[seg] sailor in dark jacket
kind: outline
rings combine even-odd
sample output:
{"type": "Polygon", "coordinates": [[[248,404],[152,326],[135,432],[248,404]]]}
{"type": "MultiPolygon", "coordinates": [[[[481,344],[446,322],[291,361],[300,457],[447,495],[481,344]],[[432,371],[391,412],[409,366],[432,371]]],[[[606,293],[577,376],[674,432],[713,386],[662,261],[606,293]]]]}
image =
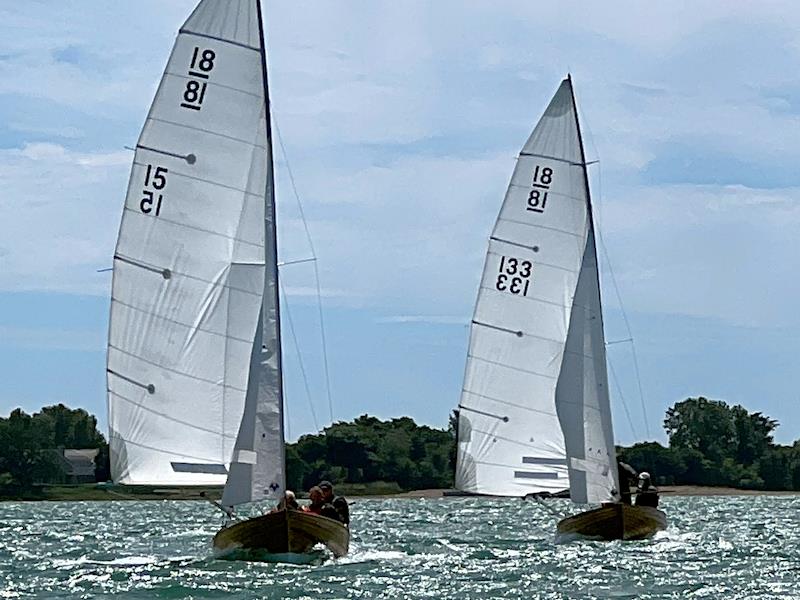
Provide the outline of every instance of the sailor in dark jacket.
{"type": "Polygon", "coordinates": [[[322,514],[336,518],[348,527],[350,521],[349,506],[345,498],[341,496],[335,496],[333,486],[328,480],[322,482],[318,485],[322,490],[326,506],[332,507],[333,511],[327,511],[322,514]]]}
{"type": "Polygon", "coordinates": [[[659,501],[659,497],[657,488],[651,484],[649,473],[643,472],[639,474],[637,489],[637,494],[635,504],[637,506],[647,506],[657,508],[659,501]]]}

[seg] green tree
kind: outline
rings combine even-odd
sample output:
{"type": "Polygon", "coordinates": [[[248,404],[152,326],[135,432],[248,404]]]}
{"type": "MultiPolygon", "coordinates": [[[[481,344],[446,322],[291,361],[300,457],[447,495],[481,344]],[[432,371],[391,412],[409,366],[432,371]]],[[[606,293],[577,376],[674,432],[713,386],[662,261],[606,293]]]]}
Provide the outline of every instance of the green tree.
{"type": "Polygon", "coordinates": [[[44,450],[53,447],[54,435],[52,423],[44,420],[34,418],[20,409],[15,409],[8,418],[0,419],[0,477],[10,488],[29,489],[33,483],[52,481],[58,475],[59,469],[54,456],[44,450]]]}

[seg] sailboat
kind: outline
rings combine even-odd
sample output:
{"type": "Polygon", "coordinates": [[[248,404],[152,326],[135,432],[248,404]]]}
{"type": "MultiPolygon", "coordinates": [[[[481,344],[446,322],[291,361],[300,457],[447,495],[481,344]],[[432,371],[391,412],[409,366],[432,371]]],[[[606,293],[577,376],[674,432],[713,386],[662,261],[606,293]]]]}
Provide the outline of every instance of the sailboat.
{"type": "MultiPolygon", "coordinates": [[[[282,372],[275,199],[270,109],[260,0],[201,0],[180,30],[136,147],[114,259],[107,365],[111,466],[113,481],[128,485],[224,486],[221,507],[231,516],[235,507],[263,500],[283,498],[286,490],[282,372]]],[[[348,552],[349,530],[336,520],[299,511],[281,510],[260,517],[229,523],[214,538],[214,550],[251,549],[274,553],[303,553],[321,541],[338,556],[348,552]]]]}
{"type": "Polygon", "coordinates": [[[490,239],[470,332],[469,348],[459,409],[456,487],[463,492],[500,496],[553,495],[567,488],[574,504],[602,504],[602,507],[559,521],[558,533],[572,533],[605,539],[643,538],[666,526],[666,515],[658,509],[621,503],[610,407],[595,233],[586,162],[571,77],[567,75],[521,151],[490,239]]]}

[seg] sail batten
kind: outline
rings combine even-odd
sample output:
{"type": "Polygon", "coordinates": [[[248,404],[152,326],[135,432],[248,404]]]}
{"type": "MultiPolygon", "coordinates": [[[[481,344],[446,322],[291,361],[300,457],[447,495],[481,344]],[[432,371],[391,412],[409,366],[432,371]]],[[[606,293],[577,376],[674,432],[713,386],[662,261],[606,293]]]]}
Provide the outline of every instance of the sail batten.
{"type": "Polygon", "coordinates": [[[592,268],[596,279],[596,261],[585,160],[570,79],[564,80],[519,154],[498,218],[491,234],[473,318],[459,416],[456,486],[464,491],[501,496],[518,496],[533,492],[553,492],[582,485],[587,492],[572,495],[585,501],[598,501],[601,487],[606,499],[613,497],[614,473],[609,477],[607,438],[613,441],[608,411],[607,390],[602,388],[605,366],[601,321],[596,321],[599,313],[599,286],[592,286],[592,268]],[[582,389],[588,379],[597,384],[592,388],[582,389]]]}

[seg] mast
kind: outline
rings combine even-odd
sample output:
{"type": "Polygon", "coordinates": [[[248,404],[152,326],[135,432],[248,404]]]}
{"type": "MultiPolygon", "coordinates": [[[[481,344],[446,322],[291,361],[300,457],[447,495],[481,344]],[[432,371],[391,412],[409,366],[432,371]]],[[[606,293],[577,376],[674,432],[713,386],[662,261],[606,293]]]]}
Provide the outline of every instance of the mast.
{"type": "MultiPolygon", "coordinates": [[[[585,191],[587,204],[587,209],[589,221],[589,228],[596,238],[596,231],[594,222],[592,204],[586,159],[577,105],[570,72],[567,76],[574,113],[580,153],[582,165],[583,177],[585,191]]],[[[600,294],[600,314],[601,324],[603,319],[602,302],[602,294],[600,294]]],[[[599,282],[599,261],[598,264],[597,274],[598,284],[598,289],[600,289],[599,282]]],[[[596,246],[593,250],[595,255],[595,260],[597,261],[596,246]]]]}
{"type": "MultiPolygon", "coordinates": [[[[285,456],[284,409],[284,392],[282,366],[282,346],[280,308],[280,274],[278,266],[277,222],[276,218],[277,214],[275,198],[275,184],[271,116],[271,105],[269,91],[265,38],[261,0],[256,0],[258,25],[261,53],[262,74],[264,90],[268,152],[268,172],[270,176],[267,181],[268,187],[266,198],[270,215],[270,223],[265,225],[265,239],[272,240],[268,254],[265,258],[271,260],[274,267],[274,301],[276,320],[275,324],[277,339],[277,368],[278,390],[280,400],[278,405],[280,429],[280,462],[282,466],[283,480],[280,484],[283,490],[286,491],[285,456]]],[[[265,295],[269,293],[267,277],[265,279],[265,295]]]]}

